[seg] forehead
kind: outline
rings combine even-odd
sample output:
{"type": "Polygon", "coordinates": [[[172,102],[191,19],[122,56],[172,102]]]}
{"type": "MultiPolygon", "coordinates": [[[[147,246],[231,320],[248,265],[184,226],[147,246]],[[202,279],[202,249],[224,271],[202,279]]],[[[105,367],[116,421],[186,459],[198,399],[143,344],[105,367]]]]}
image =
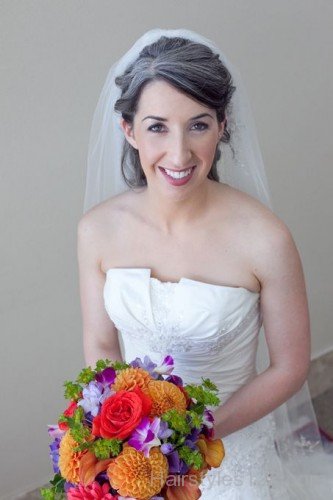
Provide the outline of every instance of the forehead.
{"type": "Polygon", "coordinates": [[[146,84],[141,93],[138,103],[136,114],[140,116],[144,114],[152,114],[162,116],[172,113],[183,114],[198,114],[208,110],[212,111],[213,110],[173,86],[167,82],[162,80],[156,80],[146,84]]]}

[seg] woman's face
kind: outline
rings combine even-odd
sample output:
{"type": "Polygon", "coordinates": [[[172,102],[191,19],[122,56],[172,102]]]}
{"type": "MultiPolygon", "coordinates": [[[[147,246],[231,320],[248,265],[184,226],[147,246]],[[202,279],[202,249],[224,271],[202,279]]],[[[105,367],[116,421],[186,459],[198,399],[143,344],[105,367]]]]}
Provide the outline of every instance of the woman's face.
{"type": "Polygon", "coordinates": [[[123,119],[121,123],[126,138],[132,146],[138,150],[142,167],[147,179],[148,186],[161,192],[187,192],[197,188],[206,180],[212,165],[217,145],[223,133],[224,122],[218,123],[216,115],[216,111],[196,101],[163,80],[148,83],[142,91],[132,126],[123,119]]]}

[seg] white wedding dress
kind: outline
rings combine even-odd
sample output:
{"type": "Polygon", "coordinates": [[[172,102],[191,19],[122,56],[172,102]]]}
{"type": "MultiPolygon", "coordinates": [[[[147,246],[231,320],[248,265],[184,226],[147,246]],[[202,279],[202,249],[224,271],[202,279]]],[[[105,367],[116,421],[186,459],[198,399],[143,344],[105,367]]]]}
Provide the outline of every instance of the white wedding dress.
{"type": "MultiPolygon", "coordinates": [[[[182,377],[185,383],[200,383],[202,376],[210,378],[218,387],[222,405],[239,388],[257,375],[255,364],[259,332],[262,322],[260,310],[260,294],[244,288],[209,284],[183,277],[179,282],[162,282],[152,276],[149,268],[112,268],[107,271],[104,289],[104,300],[106,311],[118,330],[122,357],[127,361],[147,355],[155,362],[160,363],[165,354],[173,355],[175,366],[174,373],[182,377]]],[[[273,415],[269,414],[252,424],[223,438],[225,457],[220,467],[209,471],[201,486],[202,500],[275,500],[321,500],[333,498],[333,456],[321,451],[314,459],[306,457],[303,465],[287,462],[279,457],[274,438],[276,427],[273,415]],[[312,466],[315,462],[316,472],[312,466]]]]}

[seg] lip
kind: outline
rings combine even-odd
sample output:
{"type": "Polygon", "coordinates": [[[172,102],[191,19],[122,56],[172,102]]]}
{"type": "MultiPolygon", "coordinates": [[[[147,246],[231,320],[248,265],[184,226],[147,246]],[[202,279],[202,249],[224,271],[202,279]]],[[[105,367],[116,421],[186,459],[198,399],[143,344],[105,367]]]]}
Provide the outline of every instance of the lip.
{"type": "MultiPolygon", "coordinates": [[[[181,186],[187,184],[191,179],[195,170],[196,166],[192,166],[194,167],[189,167],[185,169],[179,170],[173,170],[171,171],[177,172],[177,171],[181,172],[190,168],[192,168],[192,169],[191,173],[187,176],[183,178],[175,179],[168,175],[162,167],[158,167],[164,177],[167,181],[170,184],[174,186],[181,186]]],[[[167,169],[170,170],[172,169],[167,169]]]]}

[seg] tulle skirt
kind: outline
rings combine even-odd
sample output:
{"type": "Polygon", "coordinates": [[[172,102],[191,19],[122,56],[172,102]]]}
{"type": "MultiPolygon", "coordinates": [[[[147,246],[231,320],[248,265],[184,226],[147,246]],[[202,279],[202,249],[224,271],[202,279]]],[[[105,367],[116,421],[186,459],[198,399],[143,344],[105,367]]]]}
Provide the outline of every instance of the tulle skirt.
{"type": "Polygon", "coordinates": [[[333,446],[325,450],[320,442],[310,450],[305,436],[299,443],[299,447],[296,456],[282,457],[278,449],[275,437],[277,432],[275,420],[273,414],[269,414],[256,422],[224,438],[225,457],[220,467],[209,471],[201,484],[202,500],[325,500],[333,498],[333,446]]]}

